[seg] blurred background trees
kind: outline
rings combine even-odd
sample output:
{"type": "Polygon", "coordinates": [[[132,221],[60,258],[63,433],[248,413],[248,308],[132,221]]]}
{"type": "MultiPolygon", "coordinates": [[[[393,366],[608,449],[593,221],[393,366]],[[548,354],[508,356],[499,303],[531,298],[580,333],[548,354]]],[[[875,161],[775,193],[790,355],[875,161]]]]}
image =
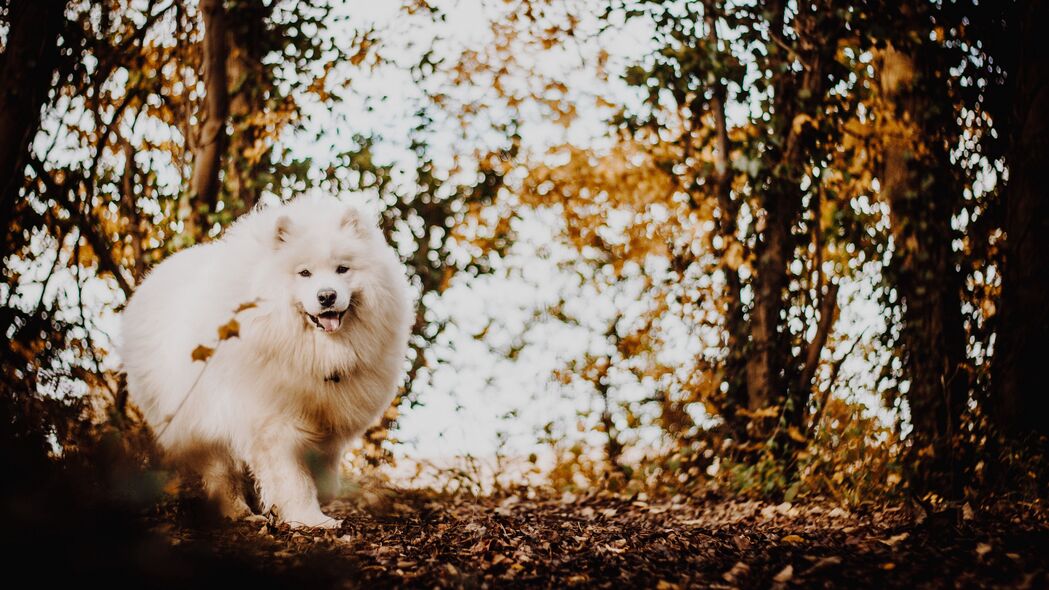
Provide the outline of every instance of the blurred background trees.
{"type": "Polygon", "coordinates": [[[906,489],[948,497],[1021,480],[1044,492],[1041,454],[1047,429],[1038,344],[1049,338],[1047,190],[1036,173],[1048,156],[1049,58],[1039,38],[1049,19],[1043,2],[739,2],[621,1],[596,9],[590,2],[479,2],[491,16],[484,48],[463,50],[437,34],[420,45],[407,31],[428,31],[448,18],[448,5],[418,0],[403,3],[397,29],[354,25],[354,12],[333,1],[163,0],[7,0],[0,5],[0,214],[6,223],[1,260],[4,438],[34,441],[39,454],[78,449],[96,430],[124,432],[133,422],[103,328],[152,265],[174,251],[211,238],[255,205],[311,191],[369,196],[386,234],[404,258],[420,298],[407,380],[397,403],[367,436],[371,463],[387,464],[400,410],[420,403],[449,322],[438,304],[448,287],[509,269],[510,252],[528,238],[517,231],[528,219],[551,223],[583,292],[612,306],[608,317],[570,291],[538,313],[543,321],[590,327],[599,343],[564,361],[550,381],[596,402],[578,424],[599,434],[592,449],[574,444],[568,421],[537,426],[537,439],[552,452],[548,480],[559,486],[604,485],[685,489],[714,480],[740,491],[792,497],[805,491],[858,498],[906,489]],[[368,113],[388,96],[368,88],[366,74],[403,71],[417,92],[404,98],[404,136],[382,136],[364,121],[335,120],[339,105],[352,101],[368,113]],[[580,69],[615,82],[595,93],[547,66],[574,52],[580,69]],[[609,64],[607,47],[641,30],[644,39],[633,60],[609,64]],[[382,154],[394,142],[409,155],[398,162],[382,154]],[[560,125],[565,133],[537,132],[538,121],[560,125]]]}

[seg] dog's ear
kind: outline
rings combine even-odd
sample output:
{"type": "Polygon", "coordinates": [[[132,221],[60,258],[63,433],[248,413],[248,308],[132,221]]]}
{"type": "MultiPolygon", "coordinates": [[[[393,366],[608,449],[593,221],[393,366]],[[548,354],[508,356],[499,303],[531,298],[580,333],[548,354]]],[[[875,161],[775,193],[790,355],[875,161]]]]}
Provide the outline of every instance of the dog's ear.
{"type": "Polygon", "coordinates": [[[340,227],[356,234],[359,234],[362,228],[362,221],[359,212],[351,207],[346,209],[341,219],[340,227]]]}
{"type": "Polygon", "coordinates": [[[281,215],[276,221],[274,226],[273,241],[274,248],[278,248],[287,241],[289,235],[292,227],[291,219],[286,215],[281,215]]]}

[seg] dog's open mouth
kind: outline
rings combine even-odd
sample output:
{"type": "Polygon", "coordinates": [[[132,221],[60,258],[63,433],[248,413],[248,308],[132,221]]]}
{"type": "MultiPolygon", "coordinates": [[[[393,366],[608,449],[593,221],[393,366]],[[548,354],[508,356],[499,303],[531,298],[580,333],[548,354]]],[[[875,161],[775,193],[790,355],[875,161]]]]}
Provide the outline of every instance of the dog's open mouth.
{"type": "Polygon", "coordinates": [[[345,311],[329,311],[323,312],[315,316],[307,313],[307,317],[320,329],[327,333],[332,333],[340,328],[345,311]]]}

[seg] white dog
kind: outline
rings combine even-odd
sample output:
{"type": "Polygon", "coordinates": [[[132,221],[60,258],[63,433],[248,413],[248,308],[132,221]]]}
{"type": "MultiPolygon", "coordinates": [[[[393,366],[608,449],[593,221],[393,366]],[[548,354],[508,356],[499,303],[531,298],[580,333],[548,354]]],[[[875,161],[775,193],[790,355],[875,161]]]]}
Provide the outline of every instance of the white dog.
{"type": "Polygon", "coordinates": [[[388,408],[402,377],[413,313],[404,268],[377,228],[364,222],[358,211],[334,199],[299,198],[289,203],[248,213],[230,228],[221,240],[187,249],[160,263],[139,287],[122,315],[122,354],[130,397],[140,407],[169,459],[200,474],[207,492],[227,517],[245,516],[250,512],[239,484],[246,468],[254,477],[263,509],[274,508],[281,519],[295,526],[339,526],[339,522],[322,513],[319,505],[337,491],[339,462],[348,442],[358,436],[388,408]]]}

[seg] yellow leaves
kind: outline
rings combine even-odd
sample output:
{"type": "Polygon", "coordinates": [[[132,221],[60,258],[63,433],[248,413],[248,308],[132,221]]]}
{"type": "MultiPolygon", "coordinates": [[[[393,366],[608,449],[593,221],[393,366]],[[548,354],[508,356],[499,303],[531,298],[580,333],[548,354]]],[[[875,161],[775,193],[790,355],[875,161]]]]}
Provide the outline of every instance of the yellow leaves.
{"type": "Polygon", "coordinates": [[[779,416],[780,412],[780,406],[776,405],[769,406],[757,410],[739,409],[737,413],[753,419],[768,418],[774,418],[779,416]]]}
{"type": "Polygon", "coordinates": [[[610,109],[614,110],[620,108],[618,104],[611,101],[602,96],[594,96],[595,107],[605,109],[610,109]]]}
{"type": "Polygon", "coordinates": [[[665,143],[651,144],[628,137],[622,137],[609,148],[601,151],[565,146],[550,152],[545,164],[535,165],[526,179],[520,197],[525,204],[540,207],[554,206],[561,210],[565,225],[565,237],[580,251],[593,250],[606,256],[613,276],[621,276],[624,270],[637,270],[633,263],[643,266],[648,257],[669,258],[672,245],[687,240],[694,227],[688,217],[687,197],[682,194],[682,179],[671,166],[681,158],[680,146],[665,143]]]}
{"type": "Polygon", "coordinates": [[[807,125],[815,127],[816,123],[812,117],[804,113],[802,113],[795,116],[792,122],[792,133],[796,135],[802,132],[805,126],[807,125]]]}
{"type": "MultiPolygon", "coordinates": [[[[237,315],[243,312],[258,307],[258,301],[250,301],[242,303],[234,310],[233,317],[224,324],[218,327],[216,331],[219,346],[224,341],[240,336],[240,324],[236,318],[237,315]]],[[[199,345],[191,352],[191,357],[194,362],[206,362],[214,353],[218,346],[211,347],[204,345],[199,345]]]]}
{"type": "Polygon", "coordinates": [[[253,301],[247,302],[241,304],[235,309],[234,314],[238,314],[244,311],[257,307],[258,305],[257,301],[253,301]]]}
{"type": "Polygon", "coordinates": [[[790,426],[788,430],[788,436],[794,441],[800,443],[806,443],[807,439],[805,435],[795,426],[790,426]]]}
{"type": "Polygon", "coordinates": [[[911,85],[915,79],[914,64],[910,57],[898,51],[890,45],[878,54],[876,63],[878,64],[877,73],[882,91],[888,96],[892,96],[911,85]]]}
{"type": "Polygon", "coordinates": [[[443,292],[450,287],[451,282],[455,275],[455,269],[449,266],[443,270],[441,280],[438,288],[438,292],[443,292]]]}
{"type": "Polygon", "coordinates": [[[804,538],[798,535],[794,534],[790,534],[785,536],[781,539],[784,543],[795,544],[800,544],[805,542],[804,538]]]}
{"type": "Polygon", "coordinates": [[[205,363],[213,354],[216,349],[202,345],[198,345],[191,353],[191,357],[194,362],[200,361],[205,363]]]}
{"type": "Polygon", "coordinates": [[[357,66],[361,64],[367,57],[369,53],[370,43],[368,42],[362,42],[361,46],[359,47],[357,52],[352,55],[349,60],[352,65],[357,66]]]}
{"type": "Polygon", "coordinates": [[[240,326],[235,317],[225,324],[219,327],[217,331],[219,340],[222,341],[239,336],[240,326]]]}
{"type": "Polygon", "coordinates": [[[738,271],[744,264],[744,249],[742,244],[736,241],[734,241],[727,249],[724,256],[724,260],[727,267],[734,271],[738,271]]]}

